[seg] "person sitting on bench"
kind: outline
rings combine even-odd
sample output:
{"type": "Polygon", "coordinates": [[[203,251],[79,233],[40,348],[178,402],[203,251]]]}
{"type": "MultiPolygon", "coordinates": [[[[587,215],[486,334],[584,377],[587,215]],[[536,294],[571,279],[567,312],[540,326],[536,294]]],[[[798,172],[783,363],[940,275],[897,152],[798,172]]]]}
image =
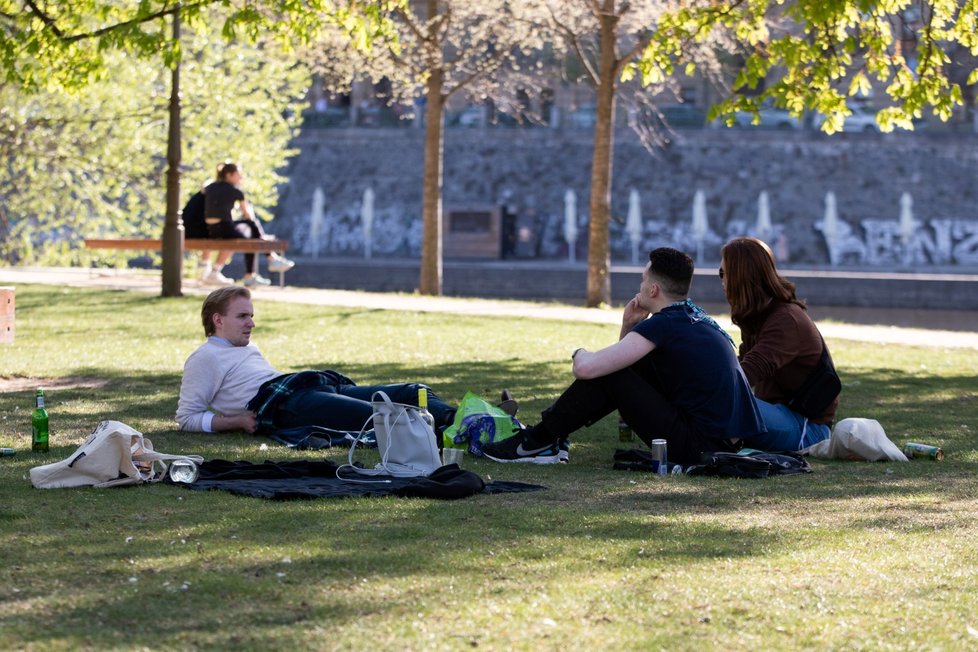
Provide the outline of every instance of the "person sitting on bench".
{"type": "MultiPolygon", "coordinates": [[[[205,220],[210,238],[225,239],[246,238],[253,239],[270,239],[274,238],[265,233],[260,223],[253,214],[251,208],[239,186],[243,178],[241,170],[235,163],[225,162],[217,167],[217,180],[207,186],[204,193],[205,201],[205,220]],[[236,203],[245,219],[237,220],[232,219],[232,211],[236,203]]],[[[271,281],[258,273],[257,258],[254,253],[244,253],[245,269],[244,286],[270,285],[271,281]]],[[[221,274],[224,266],[230,259],[234,252],[220,252],[207,282],[226,284],[227,278],[221,274]]],[[[276,253],[270,253],[268,268],[270,272],[279,272],[286,271],[294,267],[294,262],[276,253]]]]}

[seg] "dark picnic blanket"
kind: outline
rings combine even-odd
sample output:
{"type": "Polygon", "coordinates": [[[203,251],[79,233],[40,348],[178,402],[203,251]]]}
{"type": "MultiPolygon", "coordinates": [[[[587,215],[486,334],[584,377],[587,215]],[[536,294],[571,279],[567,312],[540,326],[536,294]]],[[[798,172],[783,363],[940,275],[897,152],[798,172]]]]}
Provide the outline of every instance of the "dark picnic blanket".
{"type": "MultiPolygon", "coordinates": [[[[336,478],[337,465],[330,461],[311,461],[305,460],[256,463],[245,461],[209,460],[200,465],[198,480],[184,486],[193,490],[224,490],[234,494],[276,500],[384,496],[443,499],[448,500],[464,498],[479,494],[517,493],[541,490],[547,487],[527,483],[494,481],[486,484],[478,474],[461,469],[455,464],[443,466],[427,477],[411,478],[400,478],[389,476],[374,476],[351,479],[336,478]]],[[[348,469],[343,478],[353,474],[348,469]]]]}

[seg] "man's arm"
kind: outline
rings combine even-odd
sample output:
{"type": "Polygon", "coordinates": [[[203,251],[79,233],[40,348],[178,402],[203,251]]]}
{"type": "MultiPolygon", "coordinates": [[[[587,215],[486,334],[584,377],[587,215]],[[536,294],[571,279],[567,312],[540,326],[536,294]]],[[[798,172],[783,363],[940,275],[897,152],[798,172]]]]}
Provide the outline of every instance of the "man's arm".
{"type": "Polygon", "coordinates": [[[619,342],[596,352],[589,352],[582,348],[573,353],[573,373],[576,378],[585,379],[600,377],[634,364],[654,349],[654,344],[643,336],[633,333],[632,329],[649,316],[649,312],[641,306],[636,295],[624,308],[619,342]]]}
{"type": "Polygon", "coordinates": [[[212,432],[218,432],[234,430],[243,430],[249,433],[254,433],[257,427],[256,415],[250,411],[234,416],[229,416],[215,415],[210,423],[212,432]]]}
{"type": "Polygon", "coordinates": [[[589,352],[579,348],[573,358],[573,375],[579,379],[589,379],[604,376],[632,365],[654,349],[654,345],[651,341],[636,333],[630,332],[618,342],[596,352],[589,352]]]}
{"type": "Polygon", "coordinates": [[[217,415],[210,410],[210,405],[220,388],[221,379],[215,374],[214,361],[196,351],[185,364],[181,385],[176,418],[181,430],[195,432],[216,432],[234,430],[244,430],[250,433],[255,431],[257,425],[255,415],[249,412],[231,416],[217,415]]]}

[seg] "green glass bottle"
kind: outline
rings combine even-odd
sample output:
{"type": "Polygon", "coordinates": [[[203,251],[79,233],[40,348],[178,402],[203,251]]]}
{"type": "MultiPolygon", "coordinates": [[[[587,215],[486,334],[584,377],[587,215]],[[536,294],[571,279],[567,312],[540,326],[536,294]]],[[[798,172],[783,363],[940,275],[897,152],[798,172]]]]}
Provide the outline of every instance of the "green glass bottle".
{"type": "Polygon", "coordinates": [[[36,394],[35,403],[35,408],[32,414],[32,450],[35,452],[48,452],[49,446],[49,438],[48,415],[44,403],[44,390],[38,389],[36,394]]]}

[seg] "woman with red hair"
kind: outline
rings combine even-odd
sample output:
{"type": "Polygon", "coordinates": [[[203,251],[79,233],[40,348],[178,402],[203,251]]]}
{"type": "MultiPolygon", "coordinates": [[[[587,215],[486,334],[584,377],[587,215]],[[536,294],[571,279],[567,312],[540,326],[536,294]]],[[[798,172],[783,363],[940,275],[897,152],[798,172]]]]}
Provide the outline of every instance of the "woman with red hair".
{"type": "Polygon", "coordinates": [[[744,372],[754,391],[760,413],[768,429],[767,433],[745,440],[745,446],[766,450],[799,450],[827,438],[838,407],[838,396],[819,414],[804,416],[788,406],[820,365],[824,357],[831,363],[825,343],[802,301],[796,297],[795,285],[777,272],[773,253],[765,243],[755,238],[741,237],[730,241],[722,248],[719,275],[731,312],[732,322],[741,329],[741,343],[738,356],[744,372]]]}

